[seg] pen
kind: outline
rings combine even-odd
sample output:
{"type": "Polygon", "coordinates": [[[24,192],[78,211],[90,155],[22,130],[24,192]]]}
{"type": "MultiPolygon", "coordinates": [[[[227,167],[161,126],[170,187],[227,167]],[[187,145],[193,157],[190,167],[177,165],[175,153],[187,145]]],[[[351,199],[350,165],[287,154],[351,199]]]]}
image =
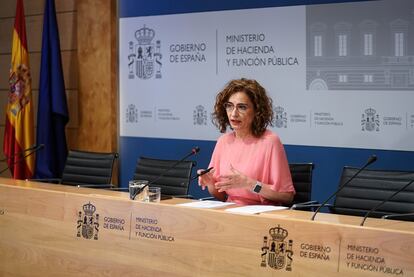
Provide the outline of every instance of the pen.
{"type": "Polygon", "coordinates": [[[197,173],[197,175],[191,179],[195,179],[211,171],[214,167],[211,167],[205,170],[200,173],[197,173]]]}

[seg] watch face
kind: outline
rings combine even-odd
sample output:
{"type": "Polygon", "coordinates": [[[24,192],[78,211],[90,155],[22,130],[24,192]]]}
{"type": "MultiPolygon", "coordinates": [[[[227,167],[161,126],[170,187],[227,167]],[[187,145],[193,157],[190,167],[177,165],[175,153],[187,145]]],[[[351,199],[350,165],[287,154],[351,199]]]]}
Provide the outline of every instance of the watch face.
{"type": "Polygon", "coordinates": [[[262,187],[261,184],[262,183],[257,182],[253,190],[255,193],[259,193],[260,192],[262,187]]]}

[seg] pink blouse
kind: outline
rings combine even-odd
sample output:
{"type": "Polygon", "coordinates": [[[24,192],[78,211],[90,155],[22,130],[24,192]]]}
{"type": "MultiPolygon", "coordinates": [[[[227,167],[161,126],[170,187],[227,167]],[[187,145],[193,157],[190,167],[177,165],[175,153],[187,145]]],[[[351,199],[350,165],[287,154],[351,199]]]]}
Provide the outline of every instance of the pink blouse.
{"type": "MultiPolygon", "coordinates": [[[[270,186],[272,190],[279,192],[295,192],[291,178],[289,167],[283,145],[277,135],[269,130],[266,130],[264,134],[259,138],[254,138],[240,139],[236,137],[234,132],[222,135],[218,140],[215,147],[209,167],[214,167],[215,171],[213,176],[217,182],[220,175],[231,174],[231,166],[247,176],[270,186]]],[[[231,189],[226,191],[228,197],[227,201],[233,202],[246,205],[257,204],[278,204],[264,198],[259,195],[254,193],[247,189],[242,188],[240,189],[231,189]]]]}

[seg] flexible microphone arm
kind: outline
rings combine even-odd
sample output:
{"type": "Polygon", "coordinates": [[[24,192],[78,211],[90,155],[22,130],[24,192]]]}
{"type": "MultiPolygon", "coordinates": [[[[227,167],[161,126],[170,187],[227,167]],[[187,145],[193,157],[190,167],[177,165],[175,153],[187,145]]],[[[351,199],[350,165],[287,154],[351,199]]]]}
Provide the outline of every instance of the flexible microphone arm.
{"type": "Polygon", "coordinates": [[[0,162],[6,161],[7,160],[13,157],[22,155],[23,153],[34,150],[35,149],[40,146],[35,144],[33,145],[31,145],[31,146],[16,153],[13,153],[9,156],[5,156],[5,158],[1,159],[0,158],[0,162]]]}
{"type": "Polygon", "coordinates": [[[414,182],[414,180],[412,180],[409,182],[394,193],[392,195],[381,202],[369,211],[366,213],[360,225],[361,226],[365,225],[364,224],[364,223],[370,214],[375,211],[382,205],[386,202],[390,200],[396,195],[407,188],[410,185],[414,182]]]}
{"type": "Polygon", "coordinates": [[[12,166],[17,164],[23,161],[27,157],[31,155],[44,148],[44,144],[39,144],[41,145],[37,145],[34,147],[32,146],[30,150],[28,149],[24,150],[24,152],[29,151],[31,151],[30,152],[22,157],[21,157],[16,161],[15,161],[11,164],[7,166],[7,167],[0,171],[0,175],[1,174],[8,170],[12,166]]]}
{"type": "Polygon", "coordinates": [[[146,184],[139,189],[135,191],[135,192],[132,196],[132,200],[134,200],[136,196],[140,193],[148,186],[156,182],[172,169],[176,167],[179,164],[191,156],[196,154],[200,151],[200,147],[196,147],[192,149],[190,153],[189,153],[181,159],[166,169],[162,174],[158,176],[153,180],[147,184],[146,184]]]}
{"type": "Polygon", "coordinates": [[[337,189],[334,193],[329,196],[329,198],[324,201],[316,210],[311,218],[312,222],[314,220],[316,215],[320,210],[321,208],[325,206],[330,199],[336,195],[349,183],[357,176],[359,175],[361,171],[362,171],[368,166],[373,163],[377,160],[377,156],[375,155],[371,155],[365,165],[358,170],[355,174],[337,189]]]}

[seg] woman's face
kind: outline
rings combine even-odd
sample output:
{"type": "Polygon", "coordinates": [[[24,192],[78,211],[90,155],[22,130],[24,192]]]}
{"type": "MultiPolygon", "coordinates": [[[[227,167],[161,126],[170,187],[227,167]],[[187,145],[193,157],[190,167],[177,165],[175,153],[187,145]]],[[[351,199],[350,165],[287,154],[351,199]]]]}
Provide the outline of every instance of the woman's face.
{"type": "Polygon", "coordinates": [[[236,133],[238,135],[244,136],[252,133],[252,124],[254,117],[254,108],[253,104],[248,96],[245,92],[236,92],[229,97],[228,101],[225,105],[226,110],[229,121],[232,128],[236,133]]]}

